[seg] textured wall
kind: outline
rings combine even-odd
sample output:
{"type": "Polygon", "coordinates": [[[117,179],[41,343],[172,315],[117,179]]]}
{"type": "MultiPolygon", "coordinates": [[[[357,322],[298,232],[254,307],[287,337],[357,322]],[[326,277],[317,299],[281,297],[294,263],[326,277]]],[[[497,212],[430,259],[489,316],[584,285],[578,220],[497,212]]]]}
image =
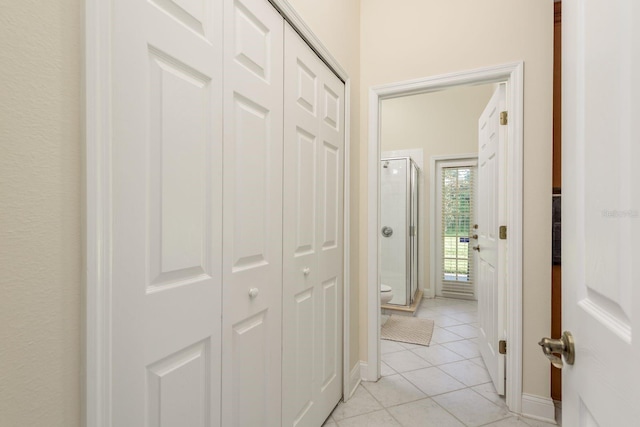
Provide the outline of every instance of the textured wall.
{"type": "Polygon", "coordinates": [[[0,0],[0,192],[0,425],[8,427],[74,427],[80,425],[81,384],[81,149],[80,54],[82,1],[78,0],[39,1],[33,0],[0,0]]]}
{"type": "MultiPolygon", "coordinates": [[[[540,354],[537,342],[541,336],[548,335],[550,329],[551,259],[551,218],[552,130],[553,26],[553,0],[404,0],[400,2],[392,0],[362,0],[361,5],[361,88],[363,94],[372,86],[521,60],[525,62],[524,115],[524,331],[524,392],[549,397],[549,363],[540,354]]],[[[366,182],[368,132],[366,127],[368,111],[367,99],[361,101],[361,182],[366,182]]],[[[361,195],[361,222],[367,224],[367,195],[364,191],[361,195]]],[[[366,281],[366,266],[361,265],[361,281],[366,281]]],[[[366,246],[367,233],[361,233],[361,239],[366,246]]],[[[361,307],[365,307],[366,300],[361,300],[361,307]]],[[[363,327],[360,338],[366,335],[363,327]]]]}

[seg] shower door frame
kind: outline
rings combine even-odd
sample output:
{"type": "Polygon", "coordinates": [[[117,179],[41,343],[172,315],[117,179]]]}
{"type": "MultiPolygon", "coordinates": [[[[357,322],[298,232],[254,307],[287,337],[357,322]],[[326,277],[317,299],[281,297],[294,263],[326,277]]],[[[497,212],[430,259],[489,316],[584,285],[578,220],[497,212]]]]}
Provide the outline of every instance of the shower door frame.
{"type": "Polygon", "coordinates": [[[406,174],[406,198],[405,221],[406,221],[405,246],[406,253],[405,264],[406,275],[405,282],[405,304],[397,304],[389,302],[388,305],[393,305],[401,307],[407,307],[413,304],[418,287],[419,269],[418,259],[419,255],[418,234],[419,202],[416,200],[416,212],[414,238],[415,242],[415,256],[413,253],[411,234],[412,221],[411,220],[413,204],[412,195],[412,189],[419,184],[419,180],[417,176],[414,183],[412,170],[416,170],[420,174],[420,169],[415,161],[409,156],[395,156],[389,157],[381,158],[379,162],[403,160],[407,163],[406,174]],[[416,265],[416,273],[414,278],[412,265],[416,265]],[[416,285],[414,291],[414,281],[416,285]]]}

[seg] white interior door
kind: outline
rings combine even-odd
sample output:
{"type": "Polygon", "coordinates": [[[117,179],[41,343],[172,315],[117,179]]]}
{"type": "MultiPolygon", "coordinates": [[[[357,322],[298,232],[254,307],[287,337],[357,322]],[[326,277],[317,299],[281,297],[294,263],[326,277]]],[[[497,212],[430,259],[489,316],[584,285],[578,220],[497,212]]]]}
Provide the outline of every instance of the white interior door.
{"type": "Polygon", "coordinates": [[[222,426],[281,426],[282,216],[283,27],[284,20],[266,0],[225,0],[224,96],[224,184],[223,323],[222,426]]]}
{"type": "Polygon", "coordinates": [[[499,238],[499,226],[505,224],[504,204],[505,200],[504,181],[505,134],[500,123],[500,112],[504,110],[505,100],[505,85],[500,83],[479,119],[478,178],[477,214],[478,218],[477,240],[478,250],[477,287],[479,332],[478,343],[481,354],[498,394],[504,395],[505,389],[505,356],[499,353],[499,341],[505,338],[505,299],[504,260],[505,244],[499,238]]]}
{"type": "Polygon", "coordinates": [[[111,407],[107,409],[111,426],[219,426],[220,394],[221,262],[222,122],[221,82],[222,74],[222,10],[220,1],[174,1],[114,0],[112,10],[112,51],[111,78],[112,88],[111,159],[112,235],[110,284],[111,321],[109,332],[112,348],[105,363],[111,373],[111,407]]]}
{"type": "Polygon", "coordinates": [[[637,426],[640,419],[640,343],[636,334],[640,333],[640,250],[640,193],[637,186],[639,182],[640,136],[638,121],[640,114],[640,86],[637,79],[640,69],[640,6],[637,1],[574,0],[563,2],[563,176],[562,297],[563,329],[570,331],[575,339],[575,365],[563,367],[563,423],[569,426],[637,426]]]}
{"type": "Polygon", "coordinates": [[[344,85],[326,66],[287,23],[285,30],[284,205],[284,237],[283,354],[283,393],[282,402],[284,426],[321,426],[342,396],[343,232],[344,85]]]}

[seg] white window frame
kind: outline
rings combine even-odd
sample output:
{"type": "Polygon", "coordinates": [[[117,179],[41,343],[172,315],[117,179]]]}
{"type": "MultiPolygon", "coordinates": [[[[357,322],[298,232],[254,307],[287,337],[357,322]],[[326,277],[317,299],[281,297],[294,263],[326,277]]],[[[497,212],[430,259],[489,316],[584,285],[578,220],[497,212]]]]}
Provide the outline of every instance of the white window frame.
{"type": "MultiPolygon", "coordinates": [[[[442,239],[442,171],[444,168],[463,167],[477,168],[478,160],[477,154],[463,154],[461,155],[453,155],[431,156],[430,179],[430,236],[432,236],[430,240],[430,288],[432,291],[432,297],[442,293],[443,244],[442,239]]],[[[476,299],[476,282],[474,278],[473,283],[473,299],[476,299]]],[[[473,264],[475,269],[477,262],[474,256],[473,264]]],[[[477,200],[477,191],[474,191],[474,196],[477,200]]],[[[474,200],[474,209],[477,208],[474,200]]]]}

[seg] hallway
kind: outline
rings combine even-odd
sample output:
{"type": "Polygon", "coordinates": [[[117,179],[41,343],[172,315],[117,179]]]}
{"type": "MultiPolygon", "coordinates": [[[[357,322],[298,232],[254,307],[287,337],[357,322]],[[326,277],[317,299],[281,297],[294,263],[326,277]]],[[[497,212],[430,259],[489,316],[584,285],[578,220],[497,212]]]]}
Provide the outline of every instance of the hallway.
{"type": "Polygon", "coordinates": [[[353,427],[441,427],[494,426],[547,427],[553,424],[518,417],[508,412],[503,398],[496,394],[479,352],[476,341],[477,333],[477,301],[437,298],[423,300],[417,313],[418,317],[428,318],[435,321],[434,333],[429,347],[383,340],[381,344],[382,359],[381,372],[382,377],[377,383],[363,382],[349,401],[338,405],[324,426],[353,427]]]}

